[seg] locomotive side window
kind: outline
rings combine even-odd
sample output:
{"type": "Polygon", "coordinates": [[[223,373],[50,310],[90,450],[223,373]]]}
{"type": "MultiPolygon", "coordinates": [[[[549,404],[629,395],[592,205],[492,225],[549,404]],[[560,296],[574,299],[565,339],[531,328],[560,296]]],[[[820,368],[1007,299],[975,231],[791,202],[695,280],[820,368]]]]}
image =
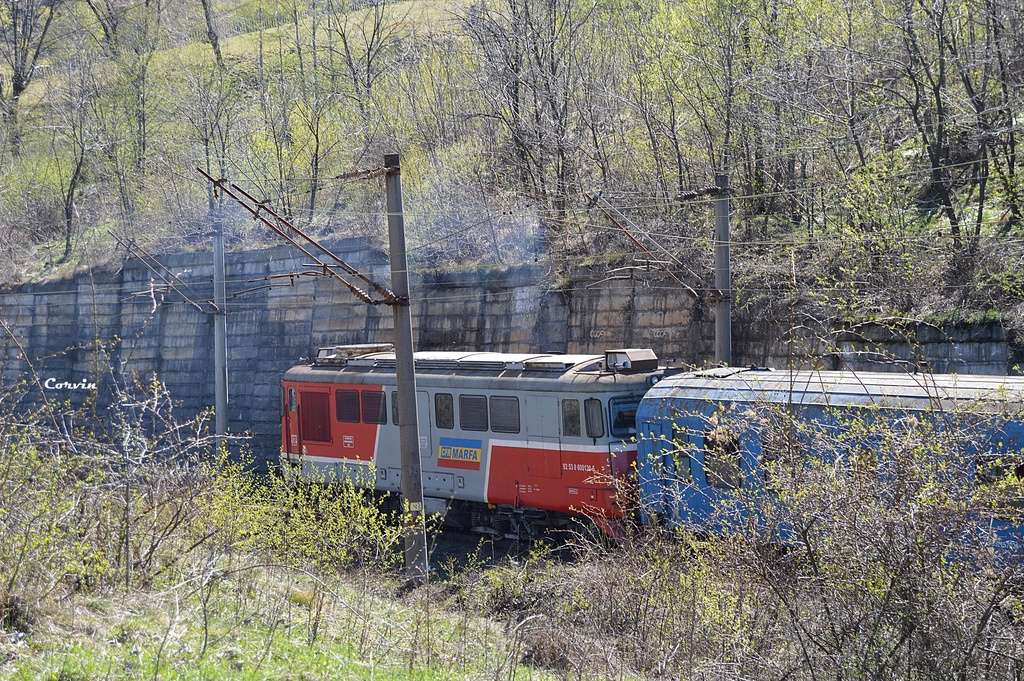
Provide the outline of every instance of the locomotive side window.
{"type": "Polygon", "coordinates": [[[359,392],[351,390],[339,390],[335,392],[336,402],[336,420],[340,422],[353,423],[359,423],[360,417],[359,392]]]}
{"type": "Polygon", "coordinates": [[[395,425],[399,425],[398,406],[398,402],[397,391],[391,391],[392,419],[392,423],[395,425]]]}
{"type": "Polygon", "coordinates": [[[562,435],[578,437],[581,435],[581,419],[579,399],[563,399],[561,403],[562,427],[562,435]]]}
{"type": "Polygon", "coordinates": [[[488,431],[488,413],[487,398],[483,396],[467,395],[459,395],[460,426],[463,430],[474,431],[488,431]]]}
{"type": "Polygon", "coordinates": [[[290,387],[288,390],[288,410],[292,412],[297,411],[297,402],[296,391],[294,387],[290,387]]]}
{"type": "Polygon", "coordinates": [[[303,440],[318,442],[330,442],[329,405],[329,393],[302,392],[300,418],[302,436],[303,440]]]}
{"type": "Polygon", "coordinates": [[[616,398],[611,400],[609,408],[611,416],[611,432],[613,436],[623,438],[631,436],[636,434],[636,412],[639,404],[637,400],[626,398],[616,398]]]}
{"type": "Polygon", "coordinates": [[[442,393],[437,393],[434,398],[435,416],[435,423],[438,428],[447,429],[454,429],[454,402],[452,394],[442,393]]]}
{"type": "Polygon", "coordinates": [[[729,428],[722,426],[716,426],[706,431],[704,437],[704,469],[707,482],[713,487],[724,490],[734,490],[742,487],[742,481],[741,458],[738,435],[729,428]]]}
{"type": "Polygon", "coordinates": [[[373,424],[386,424],[386,400],[384,391],[362,391],[362,400],[363,422],[373,424]]]}
{"type": "Polygon", "coordinates": [[[520,415],[518,398],[514,397],[489,397],[491,429],[495,432],[504,433],[520,433],[520,415]]]}
{"type": "Polygon", "coordinates": [[[584,401],[584,410],[585,416],[587,437],[594,438],[599,438],[604,437],[605,431],[603,406],[600,399],[592,398],[584,401]]]}

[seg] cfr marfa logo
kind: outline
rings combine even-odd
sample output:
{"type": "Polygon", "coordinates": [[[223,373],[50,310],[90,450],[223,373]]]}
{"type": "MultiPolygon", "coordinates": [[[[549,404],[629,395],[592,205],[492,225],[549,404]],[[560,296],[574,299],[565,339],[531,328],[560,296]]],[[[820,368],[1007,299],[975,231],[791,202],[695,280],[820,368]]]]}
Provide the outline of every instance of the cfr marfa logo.
{"type": "Polygon", "coordinates": [[[480,468],[482,457],[482,443],[478,440],[451,438],[441,438],[438,450],[438,465],[448,467],[476,469],[480,468]]]}

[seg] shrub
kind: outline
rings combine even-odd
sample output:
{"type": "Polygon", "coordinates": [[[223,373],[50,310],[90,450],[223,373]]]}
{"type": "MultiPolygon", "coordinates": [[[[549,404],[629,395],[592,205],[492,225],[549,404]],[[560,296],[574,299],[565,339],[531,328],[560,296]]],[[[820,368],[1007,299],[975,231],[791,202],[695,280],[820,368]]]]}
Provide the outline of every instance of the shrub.
{"type": "Polygon", "coordinates": [[[490,570],[476,585],[492,612],[506,619],[529,660],[578,679],[639,674],[662,678],[738,677],[755,679],[1020,678],[1024,656],[1023,565],[999,552],[988,519],[1005,517],[1019,521],[1022,484],[1007,461],[1019,461],[1019,453],[1006,451],[989,459],[997,473],[975,482],[966,466],[979,448],[978,429],[994,424],[984,413],[968,414],[961,419],[918,417],[883,419],[868,410],[842,424],[804,421],[785,409],[758,405],[715,418],[714,429],[754,429],[775,448],[765,486],[745,487],[717,506],[715,521],[724,531],[703,535],[627,522],[614,546],[582,533],[572,538],[576,556],[571,562],[525,563],[490,570]]]}

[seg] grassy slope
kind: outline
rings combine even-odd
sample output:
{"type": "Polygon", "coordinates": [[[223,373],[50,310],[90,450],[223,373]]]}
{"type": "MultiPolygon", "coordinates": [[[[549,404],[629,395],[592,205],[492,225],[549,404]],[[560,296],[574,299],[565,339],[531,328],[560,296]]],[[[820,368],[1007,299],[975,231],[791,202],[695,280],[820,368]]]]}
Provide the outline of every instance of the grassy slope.
{"type": "Polygon", "coordinates": [[[75,599],[52,615],[46,630],[34,631],[29,639],[10,636],[0,642],[1,678],[24,680],[46,678],[64,681],[104,678],[221,679],[297,679],[348,678],[458,679],[502,674],[503,678],[545,679],[548,675],[529,668],[505,669],[509,645],[501,627],[488,620],[432,609],[427,602],[372,594],[362,584],[339,584],[332,591],[317,590],[312,580],[297,573],[261,568],[220,580],[208,603],[208,629],[204,629],[202,594],[191,584],[115,598],[94,597],[75,599]],[[320,594],[324,596],[319,623],[316,614],[320,594]]]}
{"type": "MultiPolygon", "coordinates": [[[[288,2],[241,1],[216,3],[227,27],[221,42],[222,52],[235,77],[244,82],[252,82],[256,75],[259,44],[262,39],[268,60],[276,60],[279,47],[284,49],[284,61],[294,65],[296,58],[292,45],[295,31],[288,2]],[[255,30],[236,33],[229,26],[246,26],[255,30]]],[[[188,76],[207,73],[213,63],[213,53],[205,38],[205,27],[197,23],[191,32],[192,42],[159,50],[154,54],[150,67],[150,97],[156,110],[151,111],[151,146],[161,151],[180,145],[194,134],[183,119],[174,112],[178,97],[189,89],[188,76]]],[[[6,175],[0,168],[0,183],[11,183],[10,191],[19,191],[18,182],[37,184],[38,173],[54,171],[51,161],[52,151],[48,130],[44,125],[48,97],[63,75],[43,70],[32,82],[20,100],[23,123],[22,157],[17,161],[18,172],[6,175]]],[[[97,254],[113,251],[113,245],[106,233],[108,221],[90,221],[79,225],[78,245],[89,241],[92,245],[85,253],[78,247],[67,263],[52,262],[63,251],[63,239],[58,236],[37,248],[44,255],[30,262],[21,278],[31,280],[62,278],[94,265],[97,254]]],[[[388,5],[388,15],[404,22],[404,32],[445,32],[454,21],[454,12],[468,4],[469,0],[401,0],[388,5]]],[[[83,4],[68,6],[97,43],[101,40],[99,25],[83,4]]],[[[354,25],[371,18],[370,10],[358,9],[349,13],[354,25]]],[[[299,31],[307,40],[311,31],[311,17],[300,14],[299,31]]],[[[85,187],[84,194],[98,190],[113,197],[114,187],[107,182],[95,187],[85,187]]],[[[54,34],[64,36],[74,33],[62,24],[54,34]]],[[[108,63],[99,67],[113,74],[114,66],[108,63]]],[[[191,168],[172,171],[188,177],[191,168]]],[[[162,182],[159,170],[150,182],[162,182]]],[[[0,75],[5,74],[6,65],[0,63],[0,75]]],[[[251,109],[242,115],[256,115],[251,109]]]]}
{"type": "MultiPolygon", "coordinates": [[[[212,48],[203,40],[196,40],[189,43],[159,50],[153,55],[153,84],[157,92],[171,83],[183,84],[187,69],[213,64],[212,48]]],[[[444,32],[453,18],[453,12],[468,4],[468,0],[401,0],[388,5],[390,17],[404,19],[406,32],[419,31],[444,32]]],[[[241,65],[244,72],[250,70],[254,72],[260,31],[254,30],[225,37],[221,41],[221,48],[226,61],[241,65]]],[[[50,77],[36,77],[20,99],[22,110],[32,110],[45,105],[45,100],[54,85],[50,77]]],[[[262,32],[267,51],[275,51],[277,38],[284,40],[287,47],[294,39],[294,28],[290,21],[276,26],[266,26],[262,32]]],[[[229,15],[236,14],[244,18],[251,17],[255,23],[257,6],[250,2],[244,2],[226,11],[229,15]]],[[[100,41],[99,25],[83,13],[83,25],[92,30],[95,40],[100,41]]],[[[310,34],[311,19],[307,16],[300,16],[300,31],[307,39],[310,34]]],[[[370,18],[370,11],[365,8],[347,13],[354,19],[370,18]]],[[[0,74],[9,75],[7,65],[0,65],[0,74]]]]}

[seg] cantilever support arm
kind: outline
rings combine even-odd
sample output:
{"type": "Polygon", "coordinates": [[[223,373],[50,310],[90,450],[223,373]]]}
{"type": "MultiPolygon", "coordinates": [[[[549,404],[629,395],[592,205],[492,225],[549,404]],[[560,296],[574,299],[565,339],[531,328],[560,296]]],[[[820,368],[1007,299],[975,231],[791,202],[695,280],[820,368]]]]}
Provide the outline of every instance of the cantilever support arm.
{"type": "Polygon", "coordinates": [[[374,298],[366,291],[348,280],[336,271],[336,267],[324,261],[300,243],[278,225],[266,219],[261,213],[266,212],[280,220],[269,206],[264,203],[256,201],[253,197],[236,186],[227,187],[225,179],[216,179],[201,168],[197,168],[198,172],[214,185],[214,187],[232,199],[242,207],[255,219],[269,228],[323,268],[326,275],[335,278],[347,288],[358,298],[364,302],[372,305],[385,304],[392,305],[397,303],[393,293],[375,284],[321,245],[285,221],[289,228],[302,235],[305,240],[327,254],[340,265],[344,265],[345,272],[371,284],[376,290],[385,292],[383,298],[374,298]],[[236,193],[233,189],[245,195],[256,207],[252,206],[236,193]]]}

